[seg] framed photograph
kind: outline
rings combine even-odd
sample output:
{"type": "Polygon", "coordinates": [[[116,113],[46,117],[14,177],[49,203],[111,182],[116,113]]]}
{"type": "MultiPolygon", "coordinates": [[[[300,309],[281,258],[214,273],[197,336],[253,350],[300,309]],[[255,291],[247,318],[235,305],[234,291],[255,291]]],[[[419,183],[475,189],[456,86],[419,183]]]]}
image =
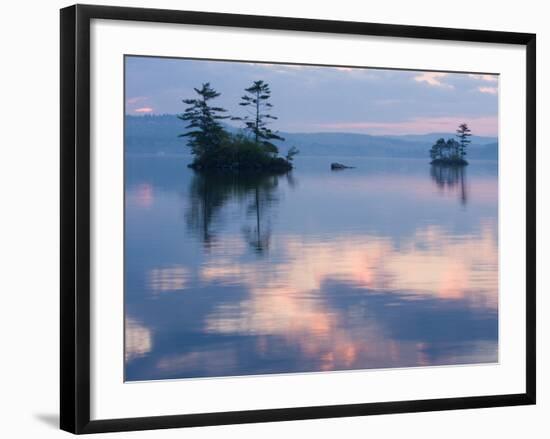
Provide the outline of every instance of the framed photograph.
{"type": "Polygon", "coordinates": [[[61,10],[61,428],[74,433],[86,433],[535,404],[535,40],[534,34],[211,13],[76,5],[61,10]]]}

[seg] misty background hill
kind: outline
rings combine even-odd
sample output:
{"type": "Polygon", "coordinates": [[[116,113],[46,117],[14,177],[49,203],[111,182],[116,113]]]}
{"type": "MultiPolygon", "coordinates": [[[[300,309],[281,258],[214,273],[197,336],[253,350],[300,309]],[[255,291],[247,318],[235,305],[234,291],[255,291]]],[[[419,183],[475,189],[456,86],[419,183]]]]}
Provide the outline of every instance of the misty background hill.
{"type": "MultiPolygon", "coordinates": [[[[344,156],[392,157],[415,158],[428,158],[429,150],[432,144],[439,138],[454,138],[454,133],[435,133],[415,135],[373,135],[350,133],[329,132],[313,133],[291,133],[279,132],[281,136],[285,138],[284,142],[275,142],[283,155],[292,146],[296,146],[300,151],[300,156],[344,156]]],[[[125,120],[125,147],[127,153],[152,153],[156,154],[189,153],[185,138],[178,138],[179,134],[185,133],[185,123],[174,115],[134,116],[126,115],[125,120]]],[[[468,158],[475,159],[498,159],[498,141],[496,137],[479,136],[473,135],[472,143],[468,148],[468,158]]],[[[237,132],[236,128],[227,125],[227,130],[237,132]]]]}

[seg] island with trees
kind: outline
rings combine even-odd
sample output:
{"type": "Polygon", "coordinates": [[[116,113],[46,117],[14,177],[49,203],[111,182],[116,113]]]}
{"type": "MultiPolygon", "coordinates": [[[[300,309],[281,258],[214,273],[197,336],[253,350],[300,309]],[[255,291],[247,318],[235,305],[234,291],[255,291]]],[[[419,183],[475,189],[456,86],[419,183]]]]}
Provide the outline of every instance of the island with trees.
{"type": "Polygon", "coordinates": [[[470,143],[471,131],[466,123],[461,123],[456,131],[456,136],[458,140],[454,139],[447,139],[441,138],[437,140],[435,144],[431,147],[430,152],[431,164],[435,165],[454,166],[462,166],[469,165],[465,158],[467,154],[467,148],[470,143]]]}
{"type": "Polygon", "coordinates": [[[278,148],[271,141],[284,139],[268,127],[269,122],[278,118],[269,113],[273,105],[269,102],[271,96],[270,85],[259,79],[246,89],[239,105],[248,112],[242,117],[229,116],[226,109],[213,105],[212,101],[221,95],[207,83],[203,83],[201,88],[194,89],[198,96],[196,98],[182,100],[188,107],[178,118],[188,123],[186,132],[179,137],[188,137],[188,145],[194,158],[189,167],[196,170],[235,171],[257,171],[277,173],[289,172],[292,168],[292,159],[299,151],[294,147],[290,148],[285,157],[280,157],[278,148]],[[224,127],[223,121],[228,119],[243,122],[243,128],[234,134],[224,127]]]}

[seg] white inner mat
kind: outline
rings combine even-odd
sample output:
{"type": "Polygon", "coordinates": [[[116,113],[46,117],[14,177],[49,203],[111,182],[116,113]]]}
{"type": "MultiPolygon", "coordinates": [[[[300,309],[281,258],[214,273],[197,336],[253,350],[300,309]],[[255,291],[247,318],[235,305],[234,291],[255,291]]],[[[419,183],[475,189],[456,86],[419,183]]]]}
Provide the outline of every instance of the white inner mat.
{"type": "Polygon", "coordinates": [[[92,207],[91,364],[91,418],[97,419],[324,405],[518,393],[525,392],[525,179],[525,48],[516,46],[306,33],[95,20],[91,28],[91,112],[92,207]],[[123,63],[125,54],[358,66],[499,73],[499,247],[500,257],[499,326],[499,364],[256,376],[123,383],[123,113],[123,63]]]}

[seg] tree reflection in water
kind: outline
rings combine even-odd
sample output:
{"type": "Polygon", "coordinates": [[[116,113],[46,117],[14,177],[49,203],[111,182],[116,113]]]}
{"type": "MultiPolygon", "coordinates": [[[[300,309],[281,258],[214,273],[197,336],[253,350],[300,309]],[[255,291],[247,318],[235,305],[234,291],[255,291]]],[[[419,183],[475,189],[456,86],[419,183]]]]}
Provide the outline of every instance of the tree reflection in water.
{"type": "Polygon", "coordinates": [[[222,209],[229,204],[234,203],[245,211],[248,217],[253,219],[253,224],[245,224],[242,228],[246,241],[257,254],[263,254],[268,250],[271,235],[270,228],[270,207],[279,201],[276,194],[280,176],[293,179],[286,174],[246,173],[218,172],[195,172],[190,185],[190,203],[186,215],[186,220],[189,227],[202,241],[206,249],[210,249],[215,243],[217,238],[214,224],[221,219],[222,209]]]}
{"type": "Polygon", "coordinates": [[[441,191],[445,191],[456,192],[459,196],[462,204],[465,205],[468,200],[466,170],[464,166],[431,165],[430,174],[433,180],[441,191]]]}

